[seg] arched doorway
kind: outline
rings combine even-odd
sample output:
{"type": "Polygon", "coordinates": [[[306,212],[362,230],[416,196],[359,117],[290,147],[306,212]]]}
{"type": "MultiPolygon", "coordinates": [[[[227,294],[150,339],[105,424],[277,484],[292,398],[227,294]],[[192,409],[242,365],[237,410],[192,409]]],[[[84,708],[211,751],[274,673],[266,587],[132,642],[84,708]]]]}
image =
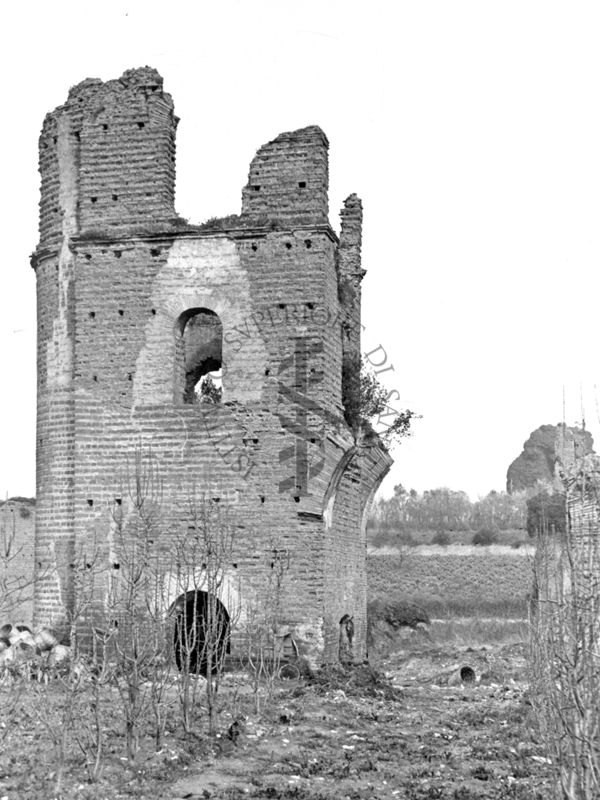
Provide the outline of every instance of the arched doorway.
{"type": "Polygon", "coordinates": [[[175,615],[174,646],[176,663],[179,670],[198,674],[206,675],[209,669],[214,673],[223,667],[226,655],[230,652],[230,617],[223,603],[213,595],[201,590],[193,590],[179,596],[174,607],[175,615]]]}

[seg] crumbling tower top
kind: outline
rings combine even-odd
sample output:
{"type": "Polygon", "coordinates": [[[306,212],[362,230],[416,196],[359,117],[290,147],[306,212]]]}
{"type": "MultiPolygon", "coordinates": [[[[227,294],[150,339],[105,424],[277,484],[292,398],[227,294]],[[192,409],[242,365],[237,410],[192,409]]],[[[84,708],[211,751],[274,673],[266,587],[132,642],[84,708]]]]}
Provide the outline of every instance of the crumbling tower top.
{"type": "Polygon", "coordinates": [[[71,235],[87,233],[122,234],[140,229],[147,230],[157,223],[164,224],[174,218],[175,162],[175,133],[177,121],[170,95],[163,92],[163,79],[153,68],[145,67],[126,71],[119,79],[103,82],[97,79],[87,79],[70,89],[67,103],[46,116],[40,139],[40,171],[42,180],[40,211],[40,245],[49,247],[57,245],[65,233],[65,221],[71,235]]]}
{"type": "Polygon", "coordinates": [[[242,214],[258,217],[264,216],[292,223],[312,225],[328,223],[328,139],[318,126],[310,126],[299,130],[284,133],[260,148],[251,163],[248,181],[242,192],[242,214]]]}

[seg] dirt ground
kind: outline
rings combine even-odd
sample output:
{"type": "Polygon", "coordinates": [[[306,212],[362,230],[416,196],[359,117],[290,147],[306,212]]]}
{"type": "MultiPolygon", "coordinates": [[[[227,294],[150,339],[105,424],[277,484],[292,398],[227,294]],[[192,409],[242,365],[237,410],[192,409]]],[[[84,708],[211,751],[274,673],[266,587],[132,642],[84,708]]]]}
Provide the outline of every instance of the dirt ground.
{"type": "MultiPolygon", "coordinates": [[[[211,741],[204,733],[191,741],[171,734],[157,754],[149,741],[144,743],[135,769],[127,765],[117,718],[111,721],[111,707],[107,705],[106,722],[110,746],[105,755],[106,765],[100,782],[90,783],[73,739],[62,789],[56,793],[56,752],[31,703],[39,703],[39,688],[14,709],[10,718],[0,717],[0,800],[87,800],[117,800],[134,797],[156,800],[235,800],[239,798],[297,798],[306,800],[384,798],[415,800],[495,798],[531,800],[551,797],[550,778],[541,745],[537,742],[527,694],[525,647],[520,643],[467,647],[449,643],[438,645],[414,635],[407,645],[377,663],[377,672],[367,666],[318,673],[311,679],[280,680],[271,703],[258,715],[253,709],[251,691],[239,673],[227,675],[219,696],[223,698],[217,737],[211,741]],[[460,667],[471,667],[476,680],[460,682],[460,667]]],[[[462,677],[473,677],[467,669],[462,677]]]]}
{"type": "MultiPolygon", "coordinates": [[[[388,657],[381,665],[384,674],[378,678],[368,667],[355,669],[354,674],[323,674],[315,681],[281,689],[272,712],[260,721],[250,716],[235,744],[226,739],[220,752],[206,766],[188,768],[189,776],[176,782],[168,798],[304,798],[312,800],[351,798],[400,798],[408,800],[507,798],[526,800],[550,797],[550,780],[542,749],[532,738],[531,708],[527,698],[525,653],[523,644],[475,648],[446,646],[440,649],[426,645],[388,657]],[[463,683],[460,679],[460,667],[472,667],[476,681],[463,683]]],[[[462,675],[473,677],[467,669],[462,675]]]]}

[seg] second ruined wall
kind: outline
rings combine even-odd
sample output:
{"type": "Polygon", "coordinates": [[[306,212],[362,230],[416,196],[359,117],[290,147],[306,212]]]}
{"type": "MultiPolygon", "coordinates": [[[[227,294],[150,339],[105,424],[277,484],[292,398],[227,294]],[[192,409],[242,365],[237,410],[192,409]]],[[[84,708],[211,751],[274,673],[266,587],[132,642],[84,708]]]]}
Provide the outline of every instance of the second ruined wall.
{"type": "Polygon", "coordinates": [[[0,504],[0,579],[2,583],[3,591],[0,597],[1,623],[24,624],[31,626],[33,614],[33,598],[34,592],[33,575],[34,553],[35,504],[33,500],[17,499],[10,499],[0,504]]]}

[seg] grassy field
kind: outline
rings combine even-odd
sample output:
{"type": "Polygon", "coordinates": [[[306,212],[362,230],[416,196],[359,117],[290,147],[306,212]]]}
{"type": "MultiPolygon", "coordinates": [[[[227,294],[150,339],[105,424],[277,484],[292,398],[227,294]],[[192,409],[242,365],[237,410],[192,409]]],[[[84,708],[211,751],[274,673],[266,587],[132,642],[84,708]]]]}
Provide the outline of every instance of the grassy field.
{"type": "Polygon", "coordinates": [[[532,553],[530,548],[513,549],[497,547],[491,548],[405,548],[400,551],[393,551],[388,548],[370,551],[367,562],[368,585],[370,598],[381,597],[410,600],[422,606],[433,617],[459,616],[494,617],[522,617],[526,615],[527,594],[531,591],[532,553]]]}

